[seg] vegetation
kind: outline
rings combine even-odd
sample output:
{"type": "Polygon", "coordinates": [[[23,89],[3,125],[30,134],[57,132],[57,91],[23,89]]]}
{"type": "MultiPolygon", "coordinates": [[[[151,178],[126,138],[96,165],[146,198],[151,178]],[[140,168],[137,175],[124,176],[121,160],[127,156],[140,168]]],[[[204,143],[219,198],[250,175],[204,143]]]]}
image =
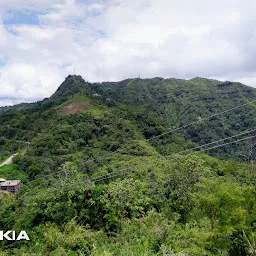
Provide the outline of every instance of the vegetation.
{"type": "MultiPolygon", "coordinates": [[[[256,233],[256,185],[255,142],[253,138],[203,152],[198,150],[175,154],[182,151],[254,129],[256,121],[255,105],[251,103],[226,114],[218,115],[208,120],[199,122],[204,118],[256,99],[256,90],[237,83],[223,82],[198,78],[188,80],[153,78],[155,79],[129,79],[116,83],[87,83],[79,76],[69,76],[51,98],[32,104],[22,104],[15,107],[0,109],[0,162],[4,161],[6,157],[18,152],[13,164],[0,167],[0,177],[8,179],[22,179],[22,188],[13,196],[0,197],[0,230],[26,230],[31,241],[1,241],[0,256],[7,255],[106,255],[231,255],[256,255],[255,237],[256,233]],[[174,129],[195,121],[196,124],[171,132],[174,129]]],[[[256,135],[249,133],[243,137],[256,135]]]]}
{"type": "Polygon", "coordinates": [[[8,157],[0,155],[0,163],[4,162],[8,157]]]}

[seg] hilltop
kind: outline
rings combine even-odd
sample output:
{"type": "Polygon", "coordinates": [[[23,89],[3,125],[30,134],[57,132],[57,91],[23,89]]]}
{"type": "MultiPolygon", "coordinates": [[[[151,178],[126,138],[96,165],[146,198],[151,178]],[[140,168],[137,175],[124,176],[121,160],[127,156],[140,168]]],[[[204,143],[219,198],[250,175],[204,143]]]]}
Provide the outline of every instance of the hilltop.
{"type": "MultiPolygon", "coordinates": [[[[119,82],[113,82],[93,83],[85,82],[81,76],[73,76],[69,75],[50,98],[37,103],[14,106],[4,111],[0,116],[1,125],[0,130],[1,143],[0,150],[7,150],[8,154],[13,152],[24,142],[31,140],[34,148],[46,133],[52,130],[51,134],[56,133],[56,129],[63,123],[73,125],[76,119],[75,125],[88,119],[88,115],[95,119],[99,119],[97,126],[107,118],[115,120],[110,125],[115,130],[118,122],[124,122],[123,125],[130,126],[131,133],[145,141],[146,140],[170,130],[215,114],[256,99],[256,89],[237,83],[223,82],[201,78],[194,78],[189,80],[156,78],[148,79],[129,79],[119,82]],[[71,109],[79,115],[62,115],[59,113],[72,113],[71,109]]],[[[256,123],[255,104],[250,104],[224,115],[217,116],[207,121],[190,126],[184,129],[152,141],[151,145],[161,154],[170,154],[179,150],[186,149],[188,145],[201,145],[246,131],[254,128],[256,123]]],[[[230,149],[229,147],[211,152],[221,158],[239,158],[234,149],[235,145],[230,149]]],[[[132,135],[124,132],[122,136],[132,135]]],[[[108,147],[103,150],[115,150],[108,147]]],[[[117,143],[116,147],[123,145],[117,143]]],[[[76,127],[74,132],[78,132],[76,127]]],[[[73,153],[69,149],[68,153],[73,153]]]]}
{"type": "Polygon", "coordinates": [[[250,132],[256,126],[256,89],[237,83],[198,78],[187,80],[171,78],[129,79],[118,82],[89,83],[80,76],[70,74],[51,97],[32,104],[23,104],[2,109],[0,113],[0,159],[4,159],[19,151],[12,164],[0,168],[0,176],[6,179],[22,180],[23,186],[15,196],[0,200],[0,226],[7,230],[25,230],[33,236],[31,244],[19,244],[5,243],[3,249],[13,255],[22,255],[30,246],[31,255],[130,255],[159,255],[159,253],[178,253],[183,252],[189,255],[220,255],[223,251],[230,255],[241,255],[245,252],[250,253],[243,231],[249,240],[255,233],[255,218],[256,200],[254,192],[256,183],[255,171],[255,144],[254,137],[234,144],[228,144],[228,137],[239,139],[254,136],[256,132],[250,132]],[[201,146],[218,140],[224,140],[218,146],[205,152],[198,150],[177,154],[188,149],[201,146]],[[239,133],[244,133],[244,137],[239,137],[239,133]]]}

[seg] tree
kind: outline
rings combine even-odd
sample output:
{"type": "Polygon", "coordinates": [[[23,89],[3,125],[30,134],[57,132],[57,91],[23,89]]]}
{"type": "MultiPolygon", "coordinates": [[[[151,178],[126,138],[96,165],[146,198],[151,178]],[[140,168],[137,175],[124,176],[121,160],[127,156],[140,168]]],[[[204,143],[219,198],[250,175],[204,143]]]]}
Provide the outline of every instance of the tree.
{"type": "Polygon", "coordinates": [[[249,214],[246,203],[246,187],[243,187],[236,183],[222,179],[224,178],[209,179],[204,178],[200,182],[196,184],[197,191],[191,194],[194,204],[193,213],[193,217],[199,221],[202,218],[207,217],[210,221],[210,236],[209,238],[213,247],[228,248],[232,244],[231,237],[233,236],[237,236],[239,232],[246,228],[248,224],[249,214]]]}
{"type": "Polygon", "coordinates": [[[144,182],[137,180],[135,180],[132,178],[116,181],[110,184],[109,185],[106,192],[100,199],[106,212],[105,217],[107,224],[107,228],[116,230],[119,225],[119,230],[121,230],[121,223],[123,218],[130,218],[139,217],[143,214],[148,210],[150,206],[151,200],[148,195],[148,191],[144,182]]]}

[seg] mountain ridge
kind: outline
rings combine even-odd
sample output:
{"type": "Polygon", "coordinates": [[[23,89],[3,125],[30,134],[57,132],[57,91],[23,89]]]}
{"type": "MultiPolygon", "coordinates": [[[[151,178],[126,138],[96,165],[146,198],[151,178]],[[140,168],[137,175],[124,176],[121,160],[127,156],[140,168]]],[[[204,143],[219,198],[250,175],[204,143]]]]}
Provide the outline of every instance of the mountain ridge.
{"type": "MultiPolygon", "coordinates": [[[[85,81],[81,76],[73,75],[69,75],[58,88],[52,96],[36,103],[20,105],[5,109],[0,116],[0,121],[8,120],[9,114],[13,113],[17,116],[21,115],[30,122],[33,131],[23,131],[24,135],[20,135],[21,132],[17,132],[18,135],[7,139],[16,138],[20,141],[31,139],[36,135],[36,129],[42,130],[42,127],[37,126],[36,122],[45,122],[52,126],[49,122],[53,118],[58,118],[56,114],[60,109],[73,102],[84,102],[97,106],[99,114],[101,109],[106,109],[118,117],[128,120],[141,128],[143,135],[147,139],[160,134],[168,130],[173,127],[180,127],[194,121],[217,113],[229,108],[247,103],[256,98],[256,89],[238,83],[226,82],[196,77],[188,80],[171,78],[167,79],[157,77],[148,79],[134,78],[136,79],[128,79],[118,82],[113,82],[91,83],[85,81]]],[[[239,133],[256,126],[256,116],[254,110],[253,103],[231,113],[233,115],[216,117],[211,121],[207,121],[207,124],[197,124],[177,133],[177,137],[184,138],[200,145],[219,139],[239,133]]],[[[154,145],[164,154],[173,152],[168,145],[168,150],[160,144],[168,144],[169,137],[159,139],[154,145]]],[[[0,137],[6,137],[5,133],[6,129],[2,128],[2,133],[0,129],[0,137]]],[[[96,108],[89,108],[92,114],[93,111],[96,108]]],[[[11,129],[20,129],[21,124],[16,128],[11,129]]],[[[16,123],[22,122],[17,119],[16,123]]]]}
{"type": "Polygon", "coordinates": [[[154,255],[185,252],[189,255],[238,255],[250,255],[245,234],[250,238],[255,232],[255,218],[256,200],[255,195],[256,127],[256,90],[237,83],[225,82],[195,78],[191,80],[169,79],[130,79],[117,82],[88,83],[79,76],[68,76],[51,97],[32,104],[6,109],[0,113],[0,159],[4,160],[15,153],[19,153],[13,160],[13,164],[0,167],[0,177],[9,180],[21,180],[22,184],[21,189],[13,196],[0,197],[0,225],[3,230],[26,230],[31,237],[30,244],[4,243],[0,250],[0,256],[3,250],[12,255],[64,255],[107,255],[154,255]]]}
{"type": "MultiPolygon", "coordinates": [[[[190,79],[172,78],[164,78],[160,77],[148,78],[129,78],[119,81],[111,82],[89,82],[84,80],[81,75],[68,75],[65,79],[57,89],[50,97],[40,100],[36,102],[28,103],[22,103],[16,104],[12,106],[4,106],[0,107],[0,111],[1,111],[13,108],[20,108],[34,104],[38,102],[42,102],[58,95],[65,87],[68,92],[71,88],[66,84],[74,82],[72,87],[76,84],[80,84],[76,88],[78,93],[80,88],[83,83],[85,91],[86,90],[90,89],[92,92],[102,86],[107,85],[126,85],[130,82],[137,81],[159,81],[176,82],[174,81],[184,82],[183,86],[187,85],[191,82],[203,85],[203,84],[223,86],[231,85],[239,85],[249,90],[255,91],[255,88],[247,85],[245,85],[239,82],[223,81],[219,81],[219,80],[200,77],[195,77],[190,79]]],[[[74,91],[71,93],[75,93],[74,88],[71,89],[74,91]]]]}

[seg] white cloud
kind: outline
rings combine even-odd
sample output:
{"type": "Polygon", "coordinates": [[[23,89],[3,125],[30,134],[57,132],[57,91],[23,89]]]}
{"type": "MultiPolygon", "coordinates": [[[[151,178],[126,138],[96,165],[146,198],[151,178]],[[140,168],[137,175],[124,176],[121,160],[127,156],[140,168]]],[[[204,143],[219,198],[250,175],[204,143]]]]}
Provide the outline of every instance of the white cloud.
{"type": "Polygon", "coordinates": [[[0,23],[0,60],[8,61],[5,66],[0,67],[1,76],[0,81],[0,105],[13,103],[38,100],[51,95],[65,77],[76,67],[77,74],[81,74],[86,80],[95,81],[118,80],[129,77],[133,77],[139,74],[143,77],[152,77],[156,76],[188,78],[198,76],[240,81],[256,87],[256,74],[254,70],[256,53],[255,47],[256,41],[255,16],[256,2],[247,0],[222,1],[162,0],[109,0],[105,1],[87,0],[58,0],[53,2],[48,0],[0,0],[0,17],[7,14],[9,9],[33,11],[38,17],[39,24],[30,25],[26,24],[16,24],[8,27],[0,23]]]}
{"type": "Polygon", "coordinates": [[[13,64],[6,67],[2,73],[1,78],[1,83],[0,100],[6,98],[9,102],[11,99],[15,102],[20,100],[23,101],[33,101],[42,99],[52,94],[62,79],[61,70],[57,68],[50,68],[46,66],[42,65],[35,66],[30,64],[13,64]],[[9,86],[13,84],[15,86],[9,86]]]}

